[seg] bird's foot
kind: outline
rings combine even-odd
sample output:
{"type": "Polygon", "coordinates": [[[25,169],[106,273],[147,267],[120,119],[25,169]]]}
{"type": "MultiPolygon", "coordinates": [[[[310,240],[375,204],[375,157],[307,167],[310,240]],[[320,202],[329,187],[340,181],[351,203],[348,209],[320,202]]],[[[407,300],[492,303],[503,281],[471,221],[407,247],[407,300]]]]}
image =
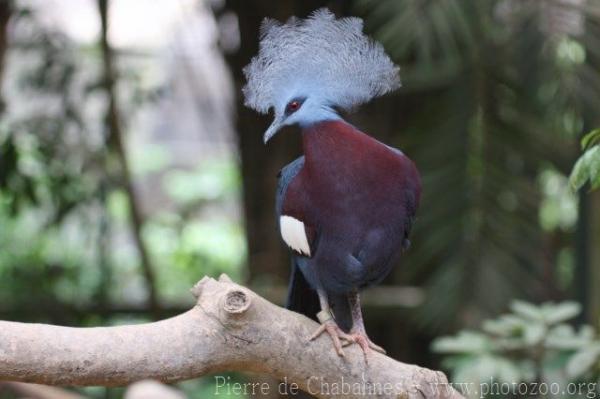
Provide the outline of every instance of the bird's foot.
{"type": "Polygon", "coordinates": [[[336,351],[339,356],[344,357],[345,355],[342,347],[353,342],[354,342],[352,336],[344,332],[336,323],[330,315],[323,312],[319,312],[317,316],[321,324],[319,327],[312,335],[309,339],[310,341],[314,340],[318,337],[325,332],[329,335],[333,343],[334,347],[336,351]],[[342,344],[342,340],[345,341],[343,346],[342,344]]]}
{"type": "Polygon", "coordinates": [[[368,363],[368,357],[372,350],[386,355],[386,351],[381,347],[372,342],[366,334],[367,333],[359,331],[353,330],[348,334],[347,334],[350,339],[342,346],[347,346],[353,343],[358,344],[362,350],[365,358],[365,362],[368,363]]]}

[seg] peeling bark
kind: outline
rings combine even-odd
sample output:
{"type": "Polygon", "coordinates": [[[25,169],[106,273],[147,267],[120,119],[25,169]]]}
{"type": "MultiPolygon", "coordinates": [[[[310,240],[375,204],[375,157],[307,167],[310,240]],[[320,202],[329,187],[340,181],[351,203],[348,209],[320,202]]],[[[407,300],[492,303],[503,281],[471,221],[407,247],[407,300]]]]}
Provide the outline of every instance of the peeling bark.
{"type": "MultiPolygon", "coordinates": [[[[336,397],[342,398],[365,397],[408,398],[461,398],[460,394],[447,386],[446,377],[440,372],[398,362],[378,353],[372,353],[367,366],[362,351],[354,345],[345,349],[346,358],[338,357],[326,335],[310,343],[307,339],[317,326],[315,322],[301,315],[276,306],[246,288],[234,283],[224,274],[218,281],[205,277],[191,290],[198,299],[196,306],[182,315],[158,322],[138,325],[90,328],[75,328],[0,321],[0,379],[54,385],[88,385],[119,386],[145,379],[153,379],[169,383],[195,378],[211,373],[230,371],[253,372],[268,375],[297,386],[319,398],[336,397]]],[[[270,390],[278,390],[279,386],[270,386],[270,390]]]]}

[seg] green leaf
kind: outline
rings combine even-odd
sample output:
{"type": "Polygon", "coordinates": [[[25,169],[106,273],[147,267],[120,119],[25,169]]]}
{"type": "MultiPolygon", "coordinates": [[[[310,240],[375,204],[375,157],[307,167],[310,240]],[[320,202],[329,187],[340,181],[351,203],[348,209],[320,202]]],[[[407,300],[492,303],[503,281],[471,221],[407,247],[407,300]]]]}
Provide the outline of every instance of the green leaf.
{"type": "Polygon", "coordinates": [[[600,178],[600,146],[597,146],[587,151],[589,159],[588,160],[589,178],[591,182],[593,182],[600,178]]]}
{"type": "Polygon", "coordinates": [[[591,186],[592,186],[591,189],[594,190],[600,188],[600,176],[598,176],[592,181],[591,186]]]}
{"type": "Polygon", "coordinates": [[[484,332],[497,336],[508,337],[514,336],[521,333],[525,327],[527,323],[523,318],[510,314],[508,315],[504,315],[495,320],[487,320],[483,322],[482,328],[484,332]]]}
{"type": "Polygon", "coordinates": [[[463,362],[456,367],[452,377],[453,382],[464,382],[477,384],[482,382],[486,383],[491,380],[495,380],[500,382],[509,383],[517,382],[523,380],[524,374],[517,364],[501,356],[493,356],[487,354],[475,357],[463,362]]]}
{"type": "Polygon", "coordinates": [[[470,353],[482,353],[491,350],[491,343],[487,337],[480,333],[469,331],[462,331],[456,336],[451,337],[449,336],[437,338],[432,344],[432,350],[437,353],[453,354],[470,353]]]}
{"type": "Polygon", "coordinates": [[[598,362],[598,358],[600,355],[600,345],[594,345],[594,346],[585,348],[580,350],[573,355],[569,360],[566,367],[567,374],[572,378],[577,378],[582,376],[588,371],[598,362]]]}
{"type": "Polygon", "coordinates": [[[570,175],[569,180],[570,185],[574,191],[578,190],[584,185],[588,178],[585,161],[582,155],[576,162],[570,175]]]}
{"type": "Polygon", "coordinates": [[[574,351],[590,345],[594,341],[596,334],[594,329],[590,326],[582,326],[577,333],[571,325],[563,324],[558,324],[550,329],[550,330],[545,341],[545,348],[574,351]]]}
{"type": "Polygon", "coordinates": [[[582,151],[584,151],[594,145],[600,143],[600,128],[596,129],[589,133],[584,136],[581,141],[581,145],[582,151]]]}
{"type": "Polygon", "coordinates": [[[600,178],[600,146],[595,146],[586,151],[578,160],[575,164],[569,179],[571,187],[575,190],[580,189],[589,179],[592,184],[592,187],[597,186],[597,182],[600,178]]]}
{"type": "Polygon", "coordinates": [[[553,335],[547,338],[544,346],[549,349],[566,350],[572,351],[573,350],[578,350],[585,346],[590,344],[590,340],[585,338],[579,337],[565,337],[553,335]]]}
{"type": "Polygon", "coordinates": [[[515,300],[511,305],[511,310],[516,314],[530,320],[537,321],[541,321],[544,319],[542,309],[530,303],[523,301],[515,300]]]}
{"type": "Polygon", "coordinates": [[[555,305],[546,305],[543,309],[545,319],[548,324],[556,324],[570,319],[578,315],[581,311],[581,306],[578,302],[568,301],[555,305]]]}
{"type": "Polygon", "coordinates": [[[525,327],[524,334],[524,340],[526,344],[530,346],[534,346],[540,343],[543,339],[547,331],[546,326],[538,323],[530,323],[525,327]]]}

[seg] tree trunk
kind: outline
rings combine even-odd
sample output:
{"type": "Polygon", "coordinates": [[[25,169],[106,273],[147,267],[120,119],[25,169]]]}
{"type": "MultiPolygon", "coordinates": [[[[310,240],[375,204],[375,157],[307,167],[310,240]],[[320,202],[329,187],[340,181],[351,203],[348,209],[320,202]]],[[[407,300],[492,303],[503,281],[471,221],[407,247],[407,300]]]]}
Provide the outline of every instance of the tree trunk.
{"type": "Polygon", "coordinates": [[[8,33],[7,29],[12,10],[11,2],[6,0],[1,0],[0,3],[0,115],[4,112],[5,105],[2,94],[2,87],[4,67],[5,59],[8,46],[8,33]]]}
{"type": "Polygon", "coordinates": [[[104,86],[109,100],[106,120],[109,132],[109,142],[116,154],[120,164],[122,181],[128,198],[133,236],[140,258],[140,262],[148,295],[148,305],[154,316],[158,316],[159,310],[159,303],[153,265],[142,235],[142,230],[144,219],[132,177],[126,150],[121,123],[121,118],[117,101],[117,96],[115,88],[116,82],[116,75],[113,60],[113,52],[108,39],[109,17],[108,8],[110,0],[98,0],[98,6],[101,19],[101,40],[102,58],[104,70],[104,86]]]}

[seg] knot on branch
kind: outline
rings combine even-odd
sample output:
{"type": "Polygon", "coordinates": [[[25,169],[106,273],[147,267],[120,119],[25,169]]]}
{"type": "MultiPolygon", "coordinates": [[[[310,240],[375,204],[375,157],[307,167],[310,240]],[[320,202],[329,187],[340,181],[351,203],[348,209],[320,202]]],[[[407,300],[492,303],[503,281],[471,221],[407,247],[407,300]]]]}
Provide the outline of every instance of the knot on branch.
{"type": "Polygon", "coordinates": [[[233,287],[229,288],[221,298],[221,302],[220,319],[230,327],[237,328],[244,327],[250,321],[247,312],[252,304],[252,299],[250,293],[244,289],[236,285],[233,287]]]}
{"type": "Polygon", "coordinates": [[[211,314],[225,324],[235,327],[241,327],[249,322],[247,312],[252,305],[254,295],[248,290],[233,282],[226,274],[222,274],[217,280],[209,277],[205,277],[198,282],[192,289],[192,294],[197,298],[197,305],[201,306],[207,313],[211,314]]]}
{"type": "Polygon", "coordinates": [[[232,314],[240,314],[244,312],[248,309],[251,304],[251,299],[245,292],[240,289],[232,289],[226,293],[223,307],[226,312],[232,314]]]}

